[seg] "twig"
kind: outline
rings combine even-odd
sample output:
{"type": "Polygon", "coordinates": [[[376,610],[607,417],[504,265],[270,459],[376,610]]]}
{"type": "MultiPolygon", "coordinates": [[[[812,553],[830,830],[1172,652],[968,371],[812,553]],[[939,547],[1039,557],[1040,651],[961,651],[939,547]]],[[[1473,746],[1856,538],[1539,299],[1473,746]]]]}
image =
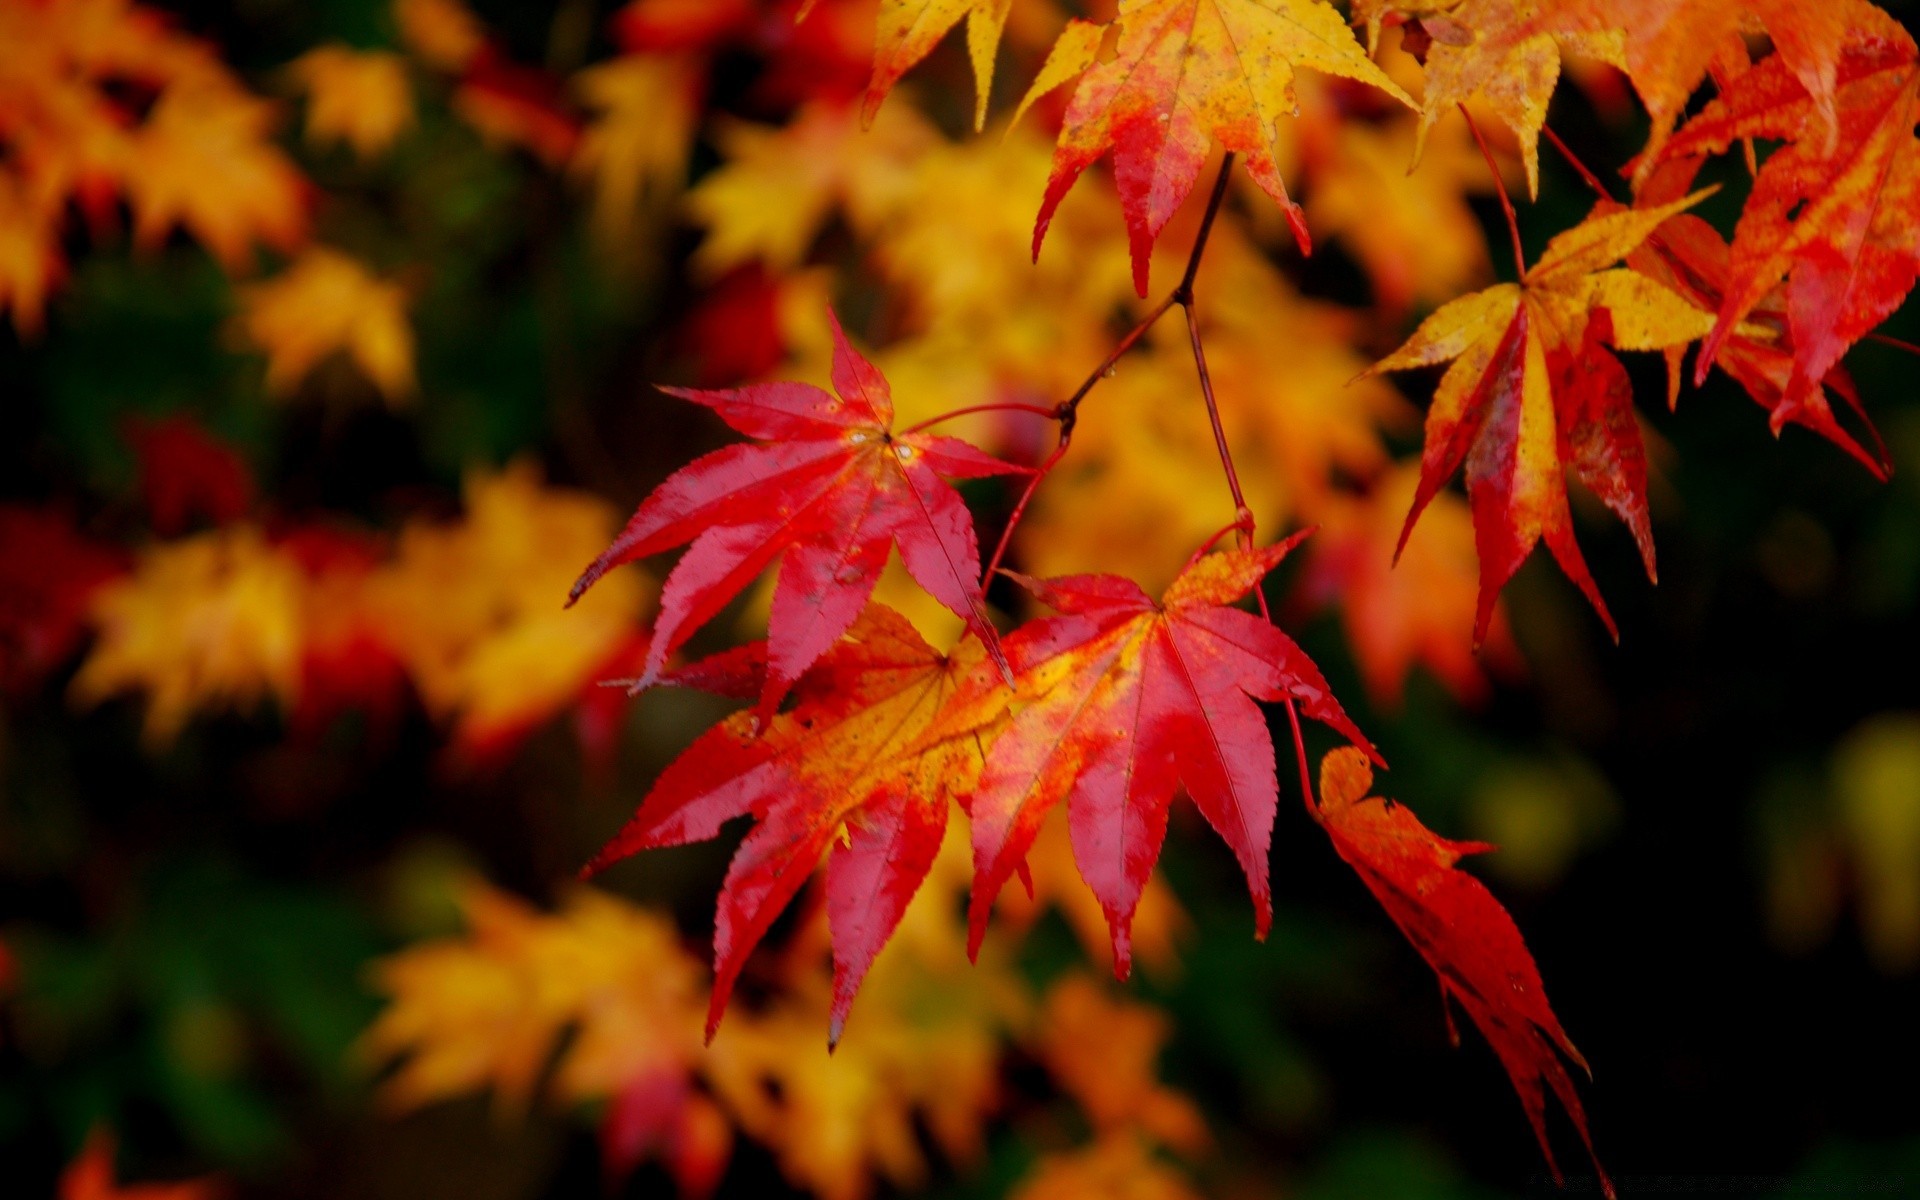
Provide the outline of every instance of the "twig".
{"type": "Polygon", "coordinates": [[[1517,221],[1517,216],[1497,163],[1482,133],[1467,107],[1463,103],[1458,106],[1494,178],[1498,195],[1509,229],[1512,250],[1518,274],[1523,279],[1527,271],[1517,221]]]}

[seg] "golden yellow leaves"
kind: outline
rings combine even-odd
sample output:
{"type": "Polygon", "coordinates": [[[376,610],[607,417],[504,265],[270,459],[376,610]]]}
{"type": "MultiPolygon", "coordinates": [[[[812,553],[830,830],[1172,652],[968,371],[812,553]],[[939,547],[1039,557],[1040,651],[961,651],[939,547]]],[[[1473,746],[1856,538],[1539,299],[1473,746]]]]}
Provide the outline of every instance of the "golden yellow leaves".
{"type": "Polygon", "coordinates": [[[414,393],[415,346],[412,329],[406,317],[407,297],[402,286],[376,278],[356,261],[334,250],[314,246],[275,278],[240,290],[241,311],[234,325],[244,338],[268,354],[266,385],[271,394],[289,395],[332,355],[343,355],[389,404],[405,403],[414,393]]]}
{"type": "Polygon", "coordinates": [[[467,929],[465,936],[420,945],[376,963],[371,982],[393,1000],[362,1037],[357,1053],[374,1064],[402,1060],[380,1089],[383,1102],[401,1111],[459,1094],[490,1090],[499,1107],[516,1116],[530,1102],[569,1026],[578,1027],[553,1072],[554,1091],[569,1102],[605,1099],[636,1077],[664,1073],[688,1076],[700,1062],[699,1014],[704,1010],[705,971],[681,945],[671,922],[592,890],[576,891],[558,915],[546,916],[505,893],[472,883],[458,897],[467,929]]]}
{"type": "Polygon", "coordinates": [[[1159,1082],[1155,1065],[1169,1029],[1165,1018],[1081,976],[1067,976],[1041,998],[996,945],[969,965],[957,903],[969,877],[964,843],[951,840],[864,984],[861,1020],[830,1055],[820,1036],[833,997],[824,908],[814,907],[779,955],[760,960],[771,1001],[738,1008],[703,1053],[698,1039],[705,1008],[705,973],[666,919],[596,892],[575,891],[551,917],[480,884],[462,894],[467,933],[413,947],[375,964],[373,982],[389,1004],[361,1041],[359,1055],[372,1066],[396,1064],[381,1086],[385,1101],[399,1110],[486,1090],[511,1114],[543,1092],[568,1105],[602,1101],[601,1145],[610,1151],[623,1119],[618,1098],[648,1088],[651,1142],[682,1181],[703,1170],[717,1180],[734,1130],[766,1146],[792,1184],[830,1200],[863,1200],[881,1182],[905,1189],[927,1181],[929,1140],[942,1158],[963,1167],[981,1154],[987,1121],[1000,1106],[1007,1050],[1019,1045],[1043,1061],[1096,1134],[1089,1149],[1047,1158],[1029,1187],[1061,1188],[1066,1180],[1112,1176],[1123,1164],[1150,1165],[1143,1178],[1178,1185],[1178,1172],[1152,1158],[1150,1147],[1196,1152],[1209,1140],[1194,1105],[1159,1082]]]}
{"type": "Polygon", "coordinates": [[[152,247],[180,228],[197,238],[230,272],[247,268],[259,243],[287,253],[302,244],[309,228],[304,178],[270,139],[278,116],[200,43],[172,32],[155,13],[123,0],[79,0],[58,5],[8,0],[0,5],[0,111],[8,114],[0,141],[0,302],[13,309],[16,327],[26,334],[38,329],[46,293],[59,275],[59,239],[73,203],[98,224],[109,220],[113,199],[123,195],[131,209],[137,242],[152,247]],[[128,93],[153,97],[143,112],[123,100],[128,93]]]}
{"type": "Polygon", "coordinates": [[[581,562],[590,561],[618,527],[618,513],[603,499],[544,486],[532,464],[519,462],[500,474],[475,473],[466,481],[466,519],[452,524],[415,523],[402,531],[391,565],[371,587],[380,622],[431,715],[454,722],[457,743],[478,750],[506,740],[569,704],[598,679],[619,672],[613,662],[632,639],[650,588],[636,570],[617,571],[569,611],[561,606],[581,562]]]}
{"type": "Polygon", "coordinates": [[[196,709],[249,709],[270,696],[290,706],[299,682],[302,616],[300,571],[296,563],[255,528],[241,526],[151,548],[142,554],[131,575],[104,588],[92,606],[99,639],[71,685],[76,702],[90,705],[118,693],[142,689],[150,695],[143,733],[150,746],[171,742],[196,709]]]}
{"type": "Polygon", "coordinates": [[[596,498],[543,485],[530,463],[497,474],[475,473],[467,483],[468,516],[456,523],[416,522],[405,529],[390,556],[324,528],[272,536],[247,523],[149,547],[129,574],[100,590],[91,607],[97,640],[72,684],[75,703],[91,706],[119,693],[146,693],[145,736],[156,749],[172,741],[196,712],[252,709],[270,699],[286,714],[325,719],[335,705],[394,706],[392,692],[408,677],[431,715],[452,725],[457,750],[473,756],[504,747],[545,719],[595,692],[596,680],[620,671],[639,636],[638,623],[649,588],[637,571],[619,571],[569,614],[560,608],[577,567],[605,543],[617,526],[615,510],[596,498]]]}
{"type": "Polygon", "coordinates": [[[688,151],[697,119],[696,102],[700,84],[688,66],[665,59],[627,56],[580,72],[574,86],[583,104],[596,116],[583,131],[569,170],[592,187],[591,225],[606,245],[618,247],[630,244],[645,201],[659,194],[675,195],[684,183],[688,151]]]}

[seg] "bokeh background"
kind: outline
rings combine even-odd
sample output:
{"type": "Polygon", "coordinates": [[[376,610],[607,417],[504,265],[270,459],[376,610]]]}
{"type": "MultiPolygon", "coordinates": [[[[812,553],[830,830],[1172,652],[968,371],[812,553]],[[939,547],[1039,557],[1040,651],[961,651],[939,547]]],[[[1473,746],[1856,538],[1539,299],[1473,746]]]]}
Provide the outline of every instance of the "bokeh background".
{"type": "MultiPolygon", "coordinates": [[[[961,38],[952,36],[860,133],[873,4],[826,0],[797,28],[791,2],[244,0],[226,5],[0,0],[0,1091],[0,1192],[93,1197],[70,1164],[111,1158],[119,1180],[213,1180],[231,1196],[515,1199],[601,1195],[1254,1196],[1412,1200],[1545,1194],[1545,1170],[1499,1064],[1471,1031],[1452,1049],[1432,977],[1305,817],[1283,759],[1274,934],[1256,944],[1237,870],[1190,810],[1175,820],[1131,983],[1116,985],[1056,842],[1030,905],[1011,900],[975,969],[954,941],[963,870],[943,871],[862,996],[840,1054],[826,1058],[818,911],[802,903],[762,952],[713,1051],[698,1048],[712,903],[733,841],[639,858],[581,891],[572,876],[723,702],[665,689],[632,700],[596,681],[633,673],[664,562],[626,569],[566,611],[567,586],[649,488],[727,436],[715,420],[648,387],[823,376],[828,301],[892,379],[903,415],[1064,397],[1137,312],[1110,182],[1085,179],[1032,267],[1024,253],[1059,98],[1008,133],[1006,119],[1070,6],[1018,0],[982,135],[961,38]]],[[[1236,189],[1199,282],[1224,407],[1263,528],[1322,527],[1267,586],[1278,610],[1394,767],[1378,784],[1441,833],[1502,846],[1473,864],[1526,932],[1563,1022],[1595,1069],[1587,1095],[1597,1149],[1628,1194],[1920,1194],[1920,684],[1920,366],[1900,348],[1866,343],[1848,361],[1896,467],[1888,483],[1804,429],[1773,439],[1760,409],[1722,376],[1666,411],[1661,363],[1631,363],[1653,453],[1660,584],[1646,585],[1629,535],[1579,497],[1579,535],[1623,632],[1619,646],[1543,560],[1522,570],[1484,656],[1469,653],[1473,571],[1462,503],[1437,505],[1396,578],[1384,572],[1432,379],[1346,382],[1439,301],[1511,273],[1488,172],[1455,121],[1410,178],[1411,120],[1375,96],[1305,80],[1290,172],[1322,245],[1304,261],[1262,196],[1236,189]]],[[[1179,338],[1170,325],[1088,400],[1080,441],[1013,546],[1022,570],[1121,570],[1156,587],[1229,512],[1179,338]]],[[[1647,131],[1622,81],[1583,66],[1558,91],[1550,123],[1603,173],[1627,161],[1647,131]]],[[[1576,174],[1550,155],[1521,223],[1530,257],[1593,203],[1576,174]]],[[[982,416],[954,429],[1027,461],[1046,449],[1046,429],[982,416]]],[[[702,651],[755,636],[764,590],[702,635],[702,651]]],[[[993,482],[967,490],[984,537],[997,537],[1011,498],[993,482]]],[[[1729,230],[1746,188],[1737,155],[1706,214],[1729,230]]],[[[1170,286],[1192,235],[1192,212],[1166,234],[1154,278],[1170,286]]],[[[942,614],[893,580],[881,592],[940,637],[942,614]]],[[[1577,1140],[1555,1117],[1560,1161],[1589,1189],[1577,1140]]],[[[1920,342],[1906,311],[1883,332],[1920,342]]]]}

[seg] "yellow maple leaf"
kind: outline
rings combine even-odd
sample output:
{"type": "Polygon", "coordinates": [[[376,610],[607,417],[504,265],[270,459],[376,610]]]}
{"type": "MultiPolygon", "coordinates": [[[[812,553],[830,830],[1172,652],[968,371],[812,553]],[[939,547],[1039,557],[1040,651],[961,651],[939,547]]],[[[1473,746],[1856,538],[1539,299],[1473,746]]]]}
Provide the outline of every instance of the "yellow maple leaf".
{"type": "Polygon", "coordinates": [[[938,135],[910,106],[896,105],[883,110],[871,129],[863,131],[852,108],[819,100],[802,108],[787,126],[776,128],[732,121],[719,125],[716,138],[725,164],[704,177],[687,196],[687,210],[708,233],[693,259],[698,272],[711,279],[756,258],[778,273],[801,264],[818,233],[836,212],[842,212],[857,230],[869,229],[877,213],[891,210],[896,197],[911,186],[921,153],[934,144],[938,135]]]}
{"type": "Polygon", "coordinates": [[[235,326],[241,335],[268,355],[267,390],[278,395],[290,394],[333,354],[344,354],[391,405],[408,400],[414,392],[414,337],[406,316],[407,298],[402,286],[378,279],[354,259],[325,247],[311,247],[277,277],[242,289],[235,326]]]}
{"type": "Polygon", "coordinates": [[[549,718],[597,683],[608,663],[632,637],[651,586],[635,567],[613,572],[571,609],[561,607],[582,564],[592,560],[618,530],[618,512],[606,501],[583,493],[543,485],[535,465],[522,460],[501,472],[470,474],[465,486],[466,516],[453,524],[417,520],[402,530],[393,561],[373,583],[382,623],[431,714],[455,723],[455,740],[468,748],[487,746],[549,718]]]}
{"type": "Polygon", "coordinates": [[[402,56],[388,51],[358,51],[342,44],[327,44],[307,52],[287,67],[290,78],[307,97],[306,139],[318,147],[345,141],[361,159],[377,158],[414,125],[415,117],[411,88],[402,56]]]}
{"type": "Polygon", "coordinates": [[[515,897],[474,881],[458,897],[467,929],[462,935],[409,947],[374,964],[372,982],[390,1001],[356,1046],[356,1056],[374,1066],[399,1061],[398,1069],[381,1084],[382,1103],[399,1111],[466,1094],[489,1090],[503,1110],[517,1114],[531,1101],[535,1084],[571,1029],[553,1077],[556,1095],[572,1103],[608,1099],[639,1078],[691,1075],[701,1055],[700,1027],[705,1001],[704,969],[682,946],[671,921],[598,892],[576,890],[554,916],[541,913],[515,897]]]}
{"type": "Polygon", "coordinates": [[[134,219],[136,241],[155,246],[176,226],[186,229],[231,273],[250,268],[256,242],[288,254],[305,242],[309,228],[304,177],[270,139],[278,117],[274,106],[222,79],[192,79],[167,85],[135,135],[129,151],[125,184],[134,219]]]}
{"type": "Polygon", "coordinates": [[[585,129],[574,152],[570,170],[593,189],[591,225],[603,243],[617,248],[631,245],[644,201],[651,196],[677,192],[685,183],[688,156],[697,119],[698,73],[689,65],[658,57],[625,56],[580,72],[573,83],[584,106],[595,115],[585,129]]]}
{"type": "Polygon", "coordinates": [[[150,747],[170,743],[196,709],[250,709],[269,696],[290,708],[298,688],[302,645],[302,576],[298,562],[267,541],[258,529],[243,524],[146,549],[129,575],[101,589],[91,610],[98,637],[71,686],[73,701],[88,707],[117,694],[139,690],[149,695],[143,735],[150,747]]]}

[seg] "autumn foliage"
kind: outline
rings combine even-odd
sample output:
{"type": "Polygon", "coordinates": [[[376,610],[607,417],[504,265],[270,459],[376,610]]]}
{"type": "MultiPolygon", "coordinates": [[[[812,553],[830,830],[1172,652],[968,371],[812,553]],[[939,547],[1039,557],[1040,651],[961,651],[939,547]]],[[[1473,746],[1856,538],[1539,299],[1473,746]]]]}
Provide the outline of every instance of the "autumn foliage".
{"type": "MultiPolygon", "coordinates": [[[[350,718],[371,742],[431,726],[437,777],[485,782],[564,715],[596,780],[621,776],[620,737],[635,697],[700,716],[583,875],[667,848],[725,842],[707,966],[669,914],[577,885],[551,914],[469,874],[452,885],[458,920],[370,968],[383,1007],[353,1051],[395,1114],[481,1091],[515,1120],[544,1100],[592,1109],[609,1180],[656,1161],[687,1196],[721,1187],[739,1141],[761,1146],[795,1186],[849,1200],[979,1155],[1010,1056],[1025,1056],[1088,1134],[1034,1163],[1019,1196],[1185,1196],[1211,1137],[1200,1107],[1157,1075],[1161,1016],[1075,968],[1041,986],[1013,964],[1040,911],[1053,911],[1124,980],[1168,961],[1184,915],[1157,870],[1184,796],[1239,867],[1259,940],[1274,927],[1273,843],[1310,828],[1281,804],[1289,791],[1428,966],[1506,1071],[1553,1173],[1548,1096],[1595,1156],[1575,1050],[1512,916],[1460,860],[1493,847],[1439,836],[1402,804],[1370,795],[1386,761],[1328,681],[1358,678],[1378,739],[1419,668],[1468,706],[1525,672],[1501,595],[1541,542],[1614,641],[1635,637],[1574,534],[1587,499],[1616,516],[1652,582],[1661,448],[1635,401],[1636,355],[1665,367],[1667,410],[1718,369],[1755,400],[1774,435],[1803,426],[1885,480],[1892,459],[1843,360],[1901,307],[1920,275],[1920,50],[1903,26],[1864,0],[1351,0],[880,0],[634,0],[535,64],[459,0],[397,0],[391,48],[320,44],[252,81],[181,23],[132,0],[0,0],[0,307],[25,348],[57,329],[70,279],[124,238],[141,254],[196,245],[231,289],[217,336],[263,402],[374,410],[391,422],[434,404],[433,342],[461,294],[403,251],[437,184],[408,149],[430,138],[540,179],[542,210],[578,208],[585,240],[563,251],[618,279],[644,278],[676,218],[696,232],[658,315],[666,347],[624,377],[660,452],[640,467],[608,462],[579,411],[582,348],[540,342],[556,427],[585,471],[464,464],[458,503],[385,496],[353,518],[278,499],[226,440],[179,416],[123,422],[128,502],[89,523],[65,502],[0,506],[0,694],[28,697],[60,677],[76,709],[139,697],[141,743],[160,756],[202,719],[279,713],[289,744],[319,757],[350,718]],[[1567,86],[1642,108],[1649,138],[1630,160],[1588,165],[1547,122],[1567,86]],[[1338,609],[1354,673],[1324,672],[1283,626],[1338,609]],[[1374,306],[1336,305],[1302,283],[1315,246],[1339,248],[1374,306]],[[1590,193],[1563,229],[1515,207],[1562,166],[1590,193]],[[377,184],[407,196],[382,234],[355,195],[377,184]],[[643,495],[626,525],[593,488],[643,495]]],[[[63,1196],[201,1195],[211,1184],[117,1191],[104,1132],[69,1169],[63,1196]]],[[[530,304],[541,331],[603,299],[552,274],[530,304]]],[[[495,232],[452,211],[444,257],[475,256],[495,232]]]]}

